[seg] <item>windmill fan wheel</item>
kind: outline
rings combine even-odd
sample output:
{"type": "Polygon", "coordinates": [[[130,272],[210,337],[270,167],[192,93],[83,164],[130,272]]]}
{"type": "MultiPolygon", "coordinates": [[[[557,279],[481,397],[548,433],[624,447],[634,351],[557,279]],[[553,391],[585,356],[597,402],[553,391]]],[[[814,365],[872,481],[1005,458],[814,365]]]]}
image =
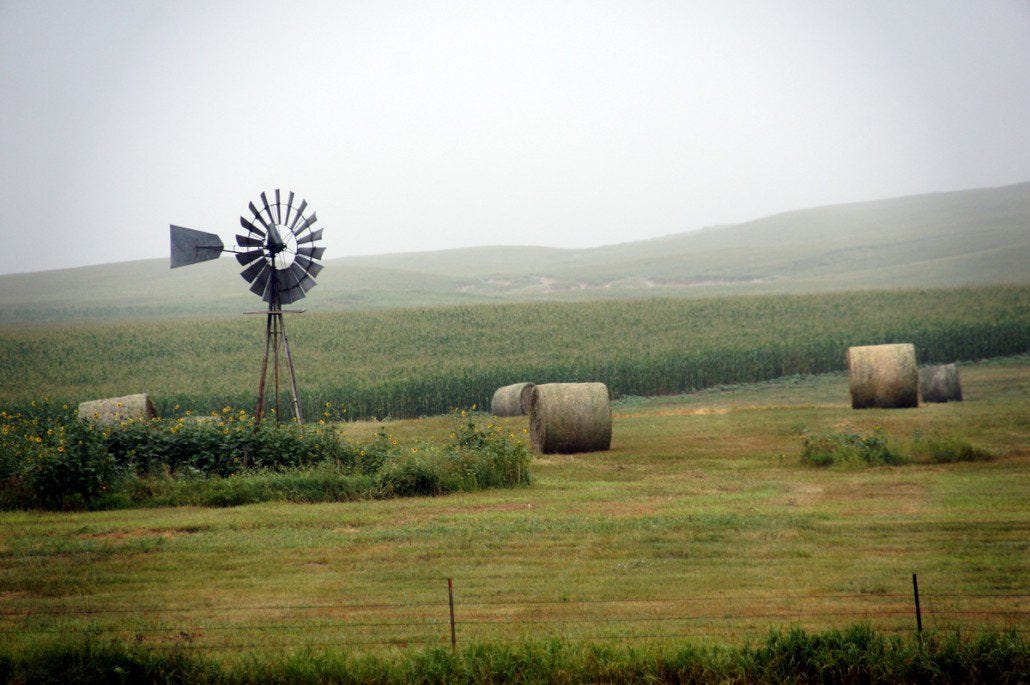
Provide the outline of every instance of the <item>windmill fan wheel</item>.
{"type": "Polygon", "coordinates": [[[305,213],[309,208],[305,199],[294,207],[295,194],[291,191],[284,203],[278,188],[271,203],[265,192],[260,193],[261,209],[252,202],[248,206],[253,217],[241,216],[240,223],[247,233],[236,235],[237,245],[243,250],[236,253],[237,260],[244,268],[240,275],[250,284],[250,290],[258,295],[274,309],[301,299],[316,285],[315,278],[323,267],[319,262],[326,248],[316,246],[324,231],[312,228],[317,221],[316,212],[305,213]]]}

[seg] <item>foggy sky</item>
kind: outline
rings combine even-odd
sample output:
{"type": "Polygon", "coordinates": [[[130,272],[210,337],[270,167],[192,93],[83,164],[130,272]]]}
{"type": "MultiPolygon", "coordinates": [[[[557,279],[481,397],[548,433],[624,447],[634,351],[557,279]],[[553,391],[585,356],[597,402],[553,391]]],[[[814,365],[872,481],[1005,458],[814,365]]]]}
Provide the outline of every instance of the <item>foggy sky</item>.
{"type": "Polygon", "coordinates": [[[485,2],[159,3],[0,1],[0,274],[166,256],[170,222],[219,233],[228,243],[247,204],[263,190],[294,189],[316,209],[325,229],[326,257],[495,244],[527,244],[579,247],[640,239],[815,205],[1019,182],[1030,178],[1030,3],[1024,1],[702,2],[485,2]]]}

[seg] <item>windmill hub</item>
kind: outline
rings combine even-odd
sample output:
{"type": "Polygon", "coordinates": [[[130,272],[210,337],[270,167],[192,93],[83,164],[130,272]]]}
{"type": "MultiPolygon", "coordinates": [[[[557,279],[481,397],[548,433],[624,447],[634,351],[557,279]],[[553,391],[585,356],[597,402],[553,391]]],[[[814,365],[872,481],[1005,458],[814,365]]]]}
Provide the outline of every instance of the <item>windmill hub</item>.
{"type": "Polygon", "coordinates": [[[266,246],[268,253],[265,258],[267,264],[271,265],[275,270],[285,270],[294,263],[297,252],[297,238],[287,227],[280,225],[271,225],[266,246]]]}

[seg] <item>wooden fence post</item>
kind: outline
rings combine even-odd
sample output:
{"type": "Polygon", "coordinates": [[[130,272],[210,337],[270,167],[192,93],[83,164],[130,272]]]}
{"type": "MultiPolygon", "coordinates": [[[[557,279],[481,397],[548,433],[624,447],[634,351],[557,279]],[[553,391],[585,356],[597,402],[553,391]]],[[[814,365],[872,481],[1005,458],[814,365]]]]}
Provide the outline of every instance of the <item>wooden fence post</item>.
{"type": "Polygon", "coordinates": [[[922,627],[920,603],[919,591],[918,587],[917,576],[914,572],[912,578],[917,626],[917,632],[922,633],[922,627]]]}
{"type": "Polygon", "coordinates": [[[448,580],[449,607],[450,613],[450,633],[451,637],[452,651],[456,651],[456,641],[455,618],[454,609],[453,586],[453,579],[449,577],[448,580]]]}

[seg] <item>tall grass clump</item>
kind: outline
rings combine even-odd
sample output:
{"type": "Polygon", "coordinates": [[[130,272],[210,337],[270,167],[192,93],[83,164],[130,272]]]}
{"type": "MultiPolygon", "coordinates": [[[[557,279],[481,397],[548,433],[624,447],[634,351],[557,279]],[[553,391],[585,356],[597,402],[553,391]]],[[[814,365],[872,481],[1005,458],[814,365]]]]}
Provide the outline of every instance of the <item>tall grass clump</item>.
{"type": "Polygon", "coordinates": [[[702,646],[687,642],[669,645],[632,647],[602,643],[534,642],[510,644],[474,644],[456,652],[440,647],[400,650],[383,654],[308,649],[295,652],[260,652],[243,657],[220,657],[193,650],[159,650],[118,642],[104,642],[95,637],[61,641],[14,653],[0,650],[0,679],[13,682],[208,682],[231,683],[274,682],[309,683],[521,683],[638,682],[687,683],[720,682],[775,683],[1023,683],[1030,665],[1027,647],[1017,632],[984,632],[971,636],[958,635],[887,636],[864,626],[813,633],[801,629],[775,630],[754,646],[702,646]]]}
{"type": "Polygon", "coordinates": [[[802,437],[801,461],[805,464],[822,467],[847,464],[876,466],[887,465],[900,465],[908,461],[892,443],[885,432],[879,429],[871,433],[863,434],[852,430],[836,431],[814,434],[805,433],[802,437]]]}
{"type": "Polygon", "coordinates": [[[991,461],[995,455],[990,451],[974,445],[961,437],[933,433],[925,434],[918,431],[913,437],[911,449],[914,460],[919,462],[940,463],[991,461]]]}
{"type": "Polygon", "coordinates": [[[0,411],[0,509],[103,509],[140,506],[185,505],[227,506],[272,500],[315,502],[421,495],[433,495],[529,483],[529,452],[521,439],[492,424],[483,429],[463,411],[448,442],[403,445],[382,431],[364,444],[345,441],[324,418],[312,426],[266,421],[258,424],[244,411],[227,407],[200,418],[187,411],[175,419],[129,419],[112,426],[79,419],[67,405],[55,412],[50,401],[37,402],[32,413],[0,411]]]}
{"type": "Polygon", "coordinates": [[[801,462],[808,465],[822,467],[846,465],[892,466],[915,463],[944,463],[990,461],[996,456],[991,452],[976,446],[961,437],[933,432],[929,433],[916,432],[911,440],[903,443],[892,438],[881,428],[864,434],[849,428],[821,433],[811,433],[801,430],[801,462]]]}

